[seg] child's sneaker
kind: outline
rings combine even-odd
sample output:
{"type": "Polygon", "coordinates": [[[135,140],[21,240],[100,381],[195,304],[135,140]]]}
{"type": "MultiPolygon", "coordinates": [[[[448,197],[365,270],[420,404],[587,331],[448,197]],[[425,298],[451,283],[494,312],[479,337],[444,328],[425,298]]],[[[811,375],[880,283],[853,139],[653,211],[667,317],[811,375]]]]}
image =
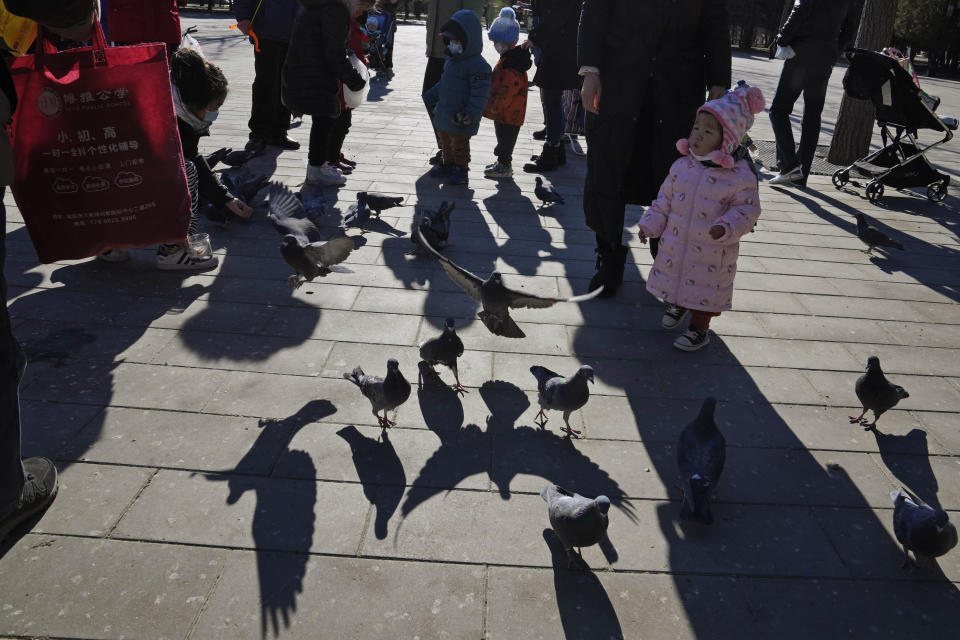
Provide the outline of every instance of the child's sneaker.
{"type": "Polygon", "coordinates": [[[174,245],[175,247],[166,248],[162,246],[158,248],[156,259],[157,268],[161,270],[206,270],[214,268],[218,265],[218,257],[214,255],[198,256],[188,247],[174,245]]]}
{"type": "Polygon", "coordinates": [[[446,183],[448,185],[466,185],[469,183],[467,169],[458,165],[453,165],[446,183]]]}
{"type": "Polygon", "coordinates": [[[131,257],[130,253],[125,250],[109,250],[100,254],[96,257],[101,261],[111,263],[121,263],[129,261],[131,257]]]}
{"type": "Polygon", "coordinates": [[[429,176],[436,178],[445,178],[451,175],[453,169],[453,165],[437,164],[429,171],[429,176]]]}
{"type": "Polygon", "coordinates": [[[484,177],[492,179],[510,178],[513,176],[512,165],[501,162],[498,162],[486,168],[484,172],[484,177]]]}
{"type": "Polygon", "coordinates": [[[692,326],[674,341],[673,346],[678,349],[689,352],[698,350],[706,346],[709,342],[709,337],[708,330],[705,330],[692,326]]]}
{"type": "Polygon", "coordinates": [[[661,324],[662,328],[670,330],[673,329],[680,325],[689,313],[689,310],[678,305],[668,304],[662,317],[661,324]]]}
{"type": "Polygon", "coordinates": [[[346,182],[346,177],[337,169],[328,165],[317,166],[313,165],[308,165],[307,170],[307,175],[304,184],[310,186],[343,186],[346,182]]]}

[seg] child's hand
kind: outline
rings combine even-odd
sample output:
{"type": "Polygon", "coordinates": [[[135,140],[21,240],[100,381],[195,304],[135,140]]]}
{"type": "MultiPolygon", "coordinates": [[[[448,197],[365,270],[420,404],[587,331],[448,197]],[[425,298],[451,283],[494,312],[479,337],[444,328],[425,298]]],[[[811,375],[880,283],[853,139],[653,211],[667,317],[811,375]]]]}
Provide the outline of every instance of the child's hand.
{"type": "Polygon", "coordinates": [[[466,113],[458,112],[450,120],[459,125],[470,125],[471,121],[470,117],[466,113]]]}
{"type": "Polygon", "coordinates": [[[527,39],[527,40],[520,44],[520,48],[527,50],[531,49],[533,45],[533,44],[531,40],[527,39]]]}
{"type": "Polygon", "coordinates": [[[712,239],[718,240],[724,236],[727,230],[721,225],[713,225],[709,230],[709,234],[712,239]]]}
{"type": "Polygon", "coordinates": [[[648,239],[646,235],[642,229],[638,231],[638,237],[641,243],[643,244],[647,244],[648,239]]]}
{"type": "Polygon", "coordinates": [[[234,198],[234,199],[226,203],[226,207],[233,213],[239,217],[244,218],[250,218],[253,212],[253,209],[239,199],[234,198]]]}

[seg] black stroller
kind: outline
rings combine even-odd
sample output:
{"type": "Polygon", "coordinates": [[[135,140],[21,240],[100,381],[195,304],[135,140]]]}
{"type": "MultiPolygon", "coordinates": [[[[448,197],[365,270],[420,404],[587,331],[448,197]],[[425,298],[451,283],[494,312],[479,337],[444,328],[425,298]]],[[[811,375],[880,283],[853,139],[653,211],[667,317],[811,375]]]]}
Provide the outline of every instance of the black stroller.
{"type": "Polygon", "coordinates": [[[851,172],[870,180],[864,187],[869,202],[877,203],[883,195],[885,185],[898,189],[926,186],[926,197],[933,202],[942,202],[946,197],[950,176],[939,172],[929,163],[924,154],[928,150],[950,141],[957,126],[956,118],[937,116],[931,108],[931,103],[896,59],[882,53],[863,49],[850,49],[845,53],[850,65],[843,82],[846,93],[853,98],[870,99],[876,108],[876,116],[884,147],[856,161],[848,167],[836,171],[832,178],[834,186],[841,190],[848,182],[859,187],[864,186],[850,178],[851,172]],[[928,129],[943,133],[943,138],[922,148],[916,139],[918,129],[928,129]]]}
{"type": "Polygon", "coordinates": [[[369,40],[366,46],[368,50],[369,67],[376,70],[382,75],[389,77],[392,73],[391,64],[391,56],[394,38],[394,22],[393,15],[386,11],[373,11],[368,14],[366,23],[363,28],[364,33],[368,36],[369,40]]]}

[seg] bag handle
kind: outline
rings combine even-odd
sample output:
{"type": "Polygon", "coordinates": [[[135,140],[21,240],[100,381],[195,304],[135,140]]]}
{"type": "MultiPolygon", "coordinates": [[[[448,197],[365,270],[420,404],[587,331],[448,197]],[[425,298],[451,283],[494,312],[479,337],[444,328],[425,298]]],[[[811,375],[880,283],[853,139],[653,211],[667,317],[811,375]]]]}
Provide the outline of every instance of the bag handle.
{"type": "MultiPolygon", "coordinates": [[[[54,45],[50,36],[49,30],[42,25],[38,25],[38,32],[35,45],[34,64],[35,71],[42,71],[44,59],[48,55],[53,55],[59,53],[55,45],[54,45]]],[[[92,52],[95,66],[107,66],[107,61],[105,50],[108,46],[99,20],[95,19],[94,24],[92,43],[92,52]]]]}

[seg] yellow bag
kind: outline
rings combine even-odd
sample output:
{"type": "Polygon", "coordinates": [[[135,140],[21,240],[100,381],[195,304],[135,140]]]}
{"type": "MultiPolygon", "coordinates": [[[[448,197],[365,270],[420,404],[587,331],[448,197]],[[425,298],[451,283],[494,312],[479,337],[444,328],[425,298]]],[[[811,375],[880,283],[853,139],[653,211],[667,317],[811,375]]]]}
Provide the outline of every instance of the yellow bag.
{"type": "Polygon", "coordinates": [[[34,21],[14,15],[6,9],[4,2],[0,0],[0,35],[6,44],[11,53],[17,56],[23,55],[33,43],[37,34],[37,25],[34,21]]]}

